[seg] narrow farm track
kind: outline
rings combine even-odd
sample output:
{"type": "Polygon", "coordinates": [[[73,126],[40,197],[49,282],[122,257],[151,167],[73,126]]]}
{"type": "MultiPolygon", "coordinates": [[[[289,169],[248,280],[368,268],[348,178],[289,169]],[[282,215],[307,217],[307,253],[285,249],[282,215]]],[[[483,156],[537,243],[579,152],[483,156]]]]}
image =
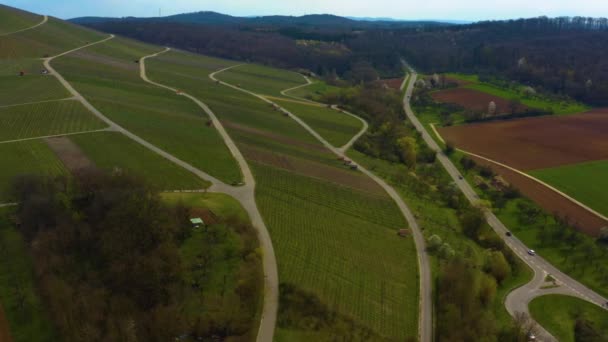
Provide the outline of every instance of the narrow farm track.
{"type": "Polygon", "coordinates": [[[220,182],[214,182],[209,191],[225,193],[230,195],[239,201],[248,213],[253,225],[257,231],[263,253],[263,264],[265,284],[264,302],[260,324],[257,337],[257,342],[264,342],[273,340],[278,308],[278,272],[276,259],[270,235],[255,201],[255,180],[248,164],[238,148],[212,110],[204,103],[195,97],[171,87],[152,81],[146,76],[145,59],[152,58],[171,50],[167,47],[164,51],[144,57],[140,60],[140,75],[143,80],[149,83],[188,98],[197,104],[210,118],[237,162],[243,174],[245,185],[241,187],[232,187],[220,182]]]}
{"type": "MultiPolygon", "coordinates": [[[[348,142],[344,146],[337,148],[342,154],[349,150],[352,146],[362,135],[366,133],[369,127],[368,123],[363,119],[356,115],[341,109],[337,106],[333,105],[332,108],[343,113],[359,120],[362,124],[362,129],[348,142]]],[[[296,87],[291,88],[281,91],[281,94],[287,97],[296,99],[300,101],[304,101],[311,105],[322,107],[328,106],[325,104],[291,95],[287,94],[291,91],[309,86],[313,84],[307,76],[303,76],[307,83],[296,87]]],[[[266,97],[270,99],[272,98],[266,97]]]]}
{"type": "Polygon", "coordinates": [[[72,100],[78,100],[74,97],[71,97],[67,98],[52,100],[48,100],[44,101],[30,102],[16,104],[0,106],[0,109],[16,107],[30,105],[46,103],[60,102],[72,100]]]}
{"type": "Polygon", "coordinates": [[[80,135],[85,134],[102,132],[109,131],[113,131],[113,129],[111,128],[103,128],[105,129],[92,130],[77,132],[65,133],[53,135],[41,136],[19,139],[4,141],[0,141],[0,144],[5,144],[21,142],[26,141],[43,139],[50,138],[62,137],[67,136],[80,135]]]}
{"type": "MultiPolygon", "coordinates": [[[[419,340],[423,342],[428,342],[432,341],[433,329],[432,310],[433,306],[432,291],[432,283],[430,271],[430,262],[426,250],[424,237],[416,220],[410,209],[401,198],[395,189],[390,186],[380,178],[360,165],[359,170],[372,179],[386,191],[389,195],[397,204],[401,212],[406,219],[413,234],[418,256],[418,264],[420,275],[419,328],[418,330],[419,340]]],[[[313,129],[296,115],[263,96],[250,91],[219,80],[215,76],[220,73],[238,66],[233,66],[213,73],[209,77],[213,80],[221,84],[251,95],[271,104],[275,105],[309,132],[327,148],[337,156],[343,156],[347,146],[350,147],[356,139],[351,140],[344,148],[335,148],[313,129]]],[[[350,113],[345,113],[356,117],[364,123],[364,130],[356,136],[357,140],[367,130],[368,126],[364,120],[350,113]]],[[[306,86],[311,84],[310,80],[306,78],[307,84],[281,92],[283,95],[290,90],[306,86]]]]}
{"type": "Polygon", "coordinates": [[[23,29],[7,33],[1,34],[0,33],[0,37],[7,36],[18,33],[34,29],[47,23],[48,21],[48,16],[44,15],[43,20],[39,23],[33,26],[23,29]]]}
{"type": "MultiPolygon", "coordinates": [[[[519,313],[529,314],[528,305],[532,299],[543,295],[556,293],[569,295],[585,300],[602,307],[608,300],[562,272],[539,256],[531,256],[527,253],[529,248],[515,237],[507,237],[508,228],[488,209],[484,209],[486,221],[512,251],[534,271],[534,278],[527,284],[514,290],[506,297],[505,304],[508,312],[514,317],[519,313]],[[558,281],[559,287],[552,289],[541,289],[546,275],[550,275],[558,281]]],[[[430,148],[437,153],[437,158],[469,201],[475,206],[478,202],[478,198],[475,192],[466,179],[461,179],[461,174],[449,158],[444,154],[439,146],[419,120],[411,108],[410,101],[417,75],[409,66],[411,73],[410,82],[404,97],[404,106],[408,118],[414,125],[430,148]]],[[[557,341],[550,333],[537,324],[537,337],[539,341],[557,341]]]]}

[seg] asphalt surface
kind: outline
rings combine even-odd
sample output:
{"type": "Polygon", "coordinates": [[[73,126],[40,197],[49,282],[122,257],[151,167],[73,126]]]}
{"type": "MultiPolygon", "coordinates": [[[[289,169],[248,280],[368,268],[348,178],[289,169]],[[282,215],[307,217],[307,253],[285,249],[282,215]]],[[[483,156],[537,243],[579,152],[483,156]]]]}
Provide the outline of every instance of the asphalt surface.
{"type": "MultiPolygon", "coordinates": [[[[433,313],[432,282],[429,257],[426,251],[426,247],[425,240],[420,228],[411,211],[397,192],[397,191],[380,178],[360,165],[358,165],[360,171],[371,178],[384,189],[397,204],[404,217],[406,218],[413,235],[416,247],[419,265],[420,283],[419,320],[419,341],[426,342],[431,342],[433,339],[433,313]]],[[[227,83],[214,78],[217,74],[238,66],[236,65],[219,71],[209,76],[214,80],[222,84],[256,97],[270,104],[276,105],[282,111],[299,124],[310,133],[328,149],[338,156],[344,156],[344,148],[337,148],[332,145],[307,124],[296,115],[290,112],[276,103],[263,96],[242,88],[227,83]]],[[[283,91],[283,95],[288,96],[285,92],[311,84],[307,78],[307,84],[283,91]]],[[[360,120],[365,121],[354,114],[346,113],[356,117],[360,120]]],[[[361,136],[365,131],[358,133],[357,138],[361,136]]],[[[347,146],[351,145],[355,141],[351,141],[347,146]]],[[[365,122],[365,130],[367,130],[367,123],[365,122]]]]}
{"type": "MultiPolygon", "coordinates": [[[[518,313],[525,313],[529,315],[528,304],[531,300],[539,296],[558,293],[574,296],[602,307],[608,300],[562,272],[546,261],[540,255],[532,256],[528,254],[529,248],[514,236],[509,237],[505,234],[510,230],[489,210],[484,208],[484,213],[488,223],[505,242],[533,271],[535,275],[531,282],[511,292],[506,298],[505,305],[509,313],[514,317],[518,313]],[[545,276],[549,274],[558,281],[559,287],[551,289],[541,289],[544,283],[545,276]]],[[[475,206],[478,202],[478,196],[451,161],[445,154],[416,116],[410,106],[410,100],[417,77],[417,73],[411,72],[411,79],[404,98],[404,107],[408,118],[422,135],[423,139],[430,148],[437,152],[437,158],[469,201],[475,206]]],[[[536,334],[539,341],[555,341],[556,339],[538,324],[536,334]]]]}

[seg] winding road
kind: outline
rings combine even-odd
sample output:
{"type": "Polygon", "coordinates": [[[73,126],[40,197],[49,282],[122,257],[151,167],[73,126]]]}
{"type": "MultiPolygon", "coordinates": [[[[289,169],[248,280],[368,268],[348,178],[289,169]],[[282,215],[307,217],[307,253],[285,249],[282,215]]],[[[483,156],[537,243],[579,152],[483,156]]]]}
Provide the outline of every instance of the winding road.
{"type": "MultiPolygon", "coordinates": [[[[359,165],[359,170],[372,179],[385,190],[398,206],[401,212],[406,219],[413,234],[417,252],[418,265],[420,276],[419,327],[418,331],[419,341],[426,342],[432,341],[433,337],[433,313],[432,282],[429,257],[426,251],[425,239],[417,222],[414,216],[409,208],[394,188],[389,185],[383,180],[365,168],[359,165]]],[[[216,78],[216,75],[222,72],[239,66],[237,65],[216,72],[210,75],[211,79],[221,84],[251,95],[276,106],[310,133],[328,149],[336,155],[342,157],[347,148],[353,144],[356,139],[352,140],[345,146],[341,148],[334,147],[313,129],[296,115],[290,112],[276,103],[261,95],[222,81],[216,78]]],[[[356,136],[357,140],[367,129],[368,125],[362,118],[350,113],[345,113],[356,117],[364,123],[364,130],[356,136]]],[[[308,83],[297,87],[288,89],[282,92],[284,96],[294,97],[284,94],[289,91],[312,84],[308,78],[304,77],[308,83]]]]}
{"type": "Polygon", "coordinates": [[[48,21],[48,16],[44,15],[43,18],[43,20],[39,23],[30,27],[23,29],[7,33],[0,34],[0,37],[8,36],[11,35],[26,31],[34,29],[38,27],[47,23],[48,21]]]}
{"type": "Polygon", "coordinates": [[[270,235],[255,201],[255,180],[249,166],[240,151],[213,112],[208,106],[195,97],[166,85],[151,81],[147,76],[145,65],[146,60],[170,51],[167,47],[164,51],[144,57],[140,60],[140,75],[143,80],[149,83],[168,90],[176,94],[186,97],[196,103],[209,117],[240,167],[244,180],[245,185],[238,187],[230,186],[216,179],[211,180],[212,185],[209,189],[210,192],[218,192],[227,194],[237,199],[248,213],[253,225],[257,231],[263,253],[263,265],[265,284],[264,301],[260,325],[257,337],[258,342],[272,341],[275,329],[279,295],[277,263],[270,235]]]}
{"type": "MultiPolygon", "coordinates": [[[[514,317],[519,313],[526,313],[529,317],[528,303],[535,298],[547,294],[563,294],[577,297],[602,307],[606,303],[607,299],[565,274],[539,256],[532,256],[528,254],[529,248],[514,236],[510,237],[506,235],[509,229],[488,209],[484,208],[484,214],[487,221],[494,231],[498,234],[520,259],[524,261],[534,272],[534,277],[531,282],[511,292],[507,297],[505,303],[508,312],[514,317]],[[550,275],[556,280],[559,287],[547,289],[542,289],[546,275],[550,275]]],[[[469,201],[474,205],[478,205],[478,197],[473,189],[451,161],[445,154],[416,116],[411,108],[410,101],[417,75],[413,69],[408,67],[411,71],[410,81],[404,99],[404,107],[408,118],[420,133],[428,146],[437,153],[437,158],[469,201]]],[[[536,335],[539,341],[557,341],[554,337],[537,323],[536,335]]]]}

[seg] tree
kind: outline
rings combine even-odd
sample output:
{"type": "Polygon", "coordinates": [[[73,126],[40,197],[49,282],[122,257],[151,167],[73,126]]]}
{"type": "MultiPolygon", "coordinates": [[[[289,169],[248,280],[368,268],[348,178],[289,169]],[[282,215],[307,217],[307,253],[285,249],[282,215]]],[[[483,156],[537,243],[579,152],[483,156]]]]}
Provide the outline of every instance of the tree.
{"type": "Polygon", "coordinates": [[[417,154],[417,145],[416,140],[412,137],[403,137],[398,139],[397,143],[400,153],[402,162],[411,169],[416,168],[417,154]]]}
{"type": "Polygon", "coordinates": [[[484,276],[481,280],[480,287],[480,299],[484,306],[488,307],[494,300],[496,295],[497,289],[497,284],[496,280],[492,277],[488,276],[484,276]]]}
{"type": "Polygon", "coordinates": [[[500,285],[506,278],[510,276],[511,272],[511,267],[504,256],[504,254],[500,251],[495,251],[490,254],[488,259],[486,268],[489,273],[494,277],[500,285]]]}
{"type": "Polygon", "coordinates": [[[433,252],[438,250],[439,249],[443,242],[442,240],[438,235],[434,234],[428,239],[427,248],[430,252],[433,252]]]}
{"type": "Polygon", "coordinates": [[[445,154],[449,156],[449,155],[453,154],[455,150],[455,146],[454,145],[451,141],[447,141],[445,145],[445,149],[444,150],[445,154]]]}
{"type": "Polygon", "coordinates": [[[489,104],[488,109],[488,115],[490,116],[494,116],[498,113],[496,113],[497,109],[496,103],[493,101],[492,100],[489,104]]]}
{"type": "Polygon", "coordinates": [[[477,240],[479,236],[479,233],[483,226],[485,221],[483,213],[480,209],[474,208],[470,208],[463,212],[459,217],[462,228],[465,235],[472,239],[477,240]]]}
{"type": "Polygon", "coordinates": [[[440,248],[439,251],[439,257],[445,260],[449,260],[451,259],[455,256],[455,252],[453,248],[447,243],[443,243],[440,248]]]}

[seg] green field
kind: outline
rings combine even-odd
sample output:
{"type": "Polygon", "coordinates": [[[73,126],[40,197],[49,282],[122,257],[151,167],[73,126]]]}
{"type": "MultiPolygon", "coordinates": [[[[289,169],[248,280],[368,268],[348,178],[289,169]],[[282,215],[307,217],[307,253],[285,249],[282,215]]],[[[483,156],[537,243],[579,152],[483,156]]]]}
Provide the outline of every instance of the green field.
{"type": "Polygon", "coordinates": [[[128,130],[167,152],[227,183],[240,182],[242,177],[239,167],[216,129],[206,126],[208,118],[201,108],[189,99],[177,95],[169,91],[144,82],[139,76],[139,65],[133,62],[146,55],[161,50],[143,44],[121,39],[116,39],[84,50],[76,55],[70,55],[57,60],[53,63],[69,82],[99,110],[111,119],[128,130]]]}
{"type": "MultiPolygon", "coordinates": [[[[6,75],[0,74],[0,107],[5,106],[28,103],[42,101],[54,100],[66,98],[70,96],[67,90],[53,77],[49,75],[31,74],[21,77],[16,74],[10,75],[6,75]]],[[[39,73],[39,68],[32,72],[39,73]]]]}
{"type": "Polygon", "coordinates": [[[318,133],[323,137],[331,144],[336,147],[340,147],[348,143],[362,128],[362,122],[351,116],[326,107],[313,106],[287,101],[276,101],[278,104],[297,116],[313,128],[318,133]]]}
{"type": "MultiPolygon", "coordinates": [[[[595,329],[602,334],[603,338],[608,338],[608,311],[588,302],[573,297],[560,295],[547,295],[534,299],[530,304],[530,311],[533,318],[561,342],[575,342],[575,325],[578,318],[584,319],[593,323],[595,329]]],[[[602,339],[598,339],[594,341],[605,341],[602,339]]]]}
{"type": "Polygon", "coordinates": [[[587,111],[591,108],[583,104],[572,101],[558,101],[546,98],[540,95],[532,96],[527,96],[523,95],[523,86],[513,89],[502,88],[488,83],[480,82],[477,75],[447,74],[449,76],[473,83],[463,86],[467,88],[476,90],[507,99],[516,99],[526,106],[540,110],[551,109],[555,115],[561,115],[574,114],[587,111]]]}
{"type": "Polygon", "coordinates": [[[42,21],[43,17],[33,14],[15,9],[11,8],[10,9],[0,4],[0,35],[7,34],[33,26],[37,24],[42,21]]]}
{"type": "Polygon", "coordinates": [[[51,341],[57,341],[56,332],[48,314],[38,294],[34,279],[32,260],[27,251],[27,247],[20,233],[13,228],[12,224],[8,221],[9,209],[0,209],[0,300],[10,326],[10,332],[14,342],[51,341]],[[20,308],[19,302],[24,305],[20,308]]]}
{"type": "Polygon", "coordinates": [[[108,126],[91,114],[80,102],[70,100],[64,101],[42,103],[28,105],[0,108],[0,142],[4,141],[70,133],[96,130],[104,128],[108,126]]]}
{"type": "Polygon", "coordinates": [[[396,230],[407,225],[393,201],[388,196],[380,197],[338,186],[330,183],[299,176],[288,172],[254,164],[254,173],[258,182],[257,201],[271,234],[277,255],[281,282],[291,283],[314,293],[331,308],[348,315],[383,336],[398,339],[417,335],[418,299],[417,261],[415,247],[412,238],[402,239],[397,236],[396,230]]]}
{"type": "Polygon", "coordinates": [[[537,170],[528,172],[533,176],[538,178],[574,198],[598,212],[608,217],[608,194],[605,189],[608,189],[608,161],[598,161],[541,170],[537,170]]]}
{"type": "Polygon", "coordinates": [[[126,170],[141,177],[160,190],[193,190],[207,188],[210,184],[195,175],[160,156],[119,133],[105,132],[71,136],[70,139],[77,144],[92,162],[101,169],[111,172],[116,168],[126,170]]]}
{"type": "Polygon", "coordinates": [[[296,97],[305,98],[305,99],[314,100],[318,99],[318,97],[330,92],[337,91],[341,88],[326,84],[325,82],[319,81],[315,81],[313,84],[293,90],[286,94],[296,97]]]}
{"type": "Polygon", "coordinates": [[[44,142],[39,140],[21,142],[5,144],[0,144],[0,156],[2,156],[2,166],[0,169],[0,202],[5,202],[10,201],[9,191],[12,180],[19,175],[28,174],[55,175],[67,174],[67,171],[61,162],[44,142]]]}
{"type": "Polygon", "coordinates": [[[304,84],[305,80],[302,76],[294,72],[257,65],[251,64],[242,65],[219,74],[215,77],[223,81],[240,87],[262,95],[278,96],[282,96],[281,91],[304,84]]]}

